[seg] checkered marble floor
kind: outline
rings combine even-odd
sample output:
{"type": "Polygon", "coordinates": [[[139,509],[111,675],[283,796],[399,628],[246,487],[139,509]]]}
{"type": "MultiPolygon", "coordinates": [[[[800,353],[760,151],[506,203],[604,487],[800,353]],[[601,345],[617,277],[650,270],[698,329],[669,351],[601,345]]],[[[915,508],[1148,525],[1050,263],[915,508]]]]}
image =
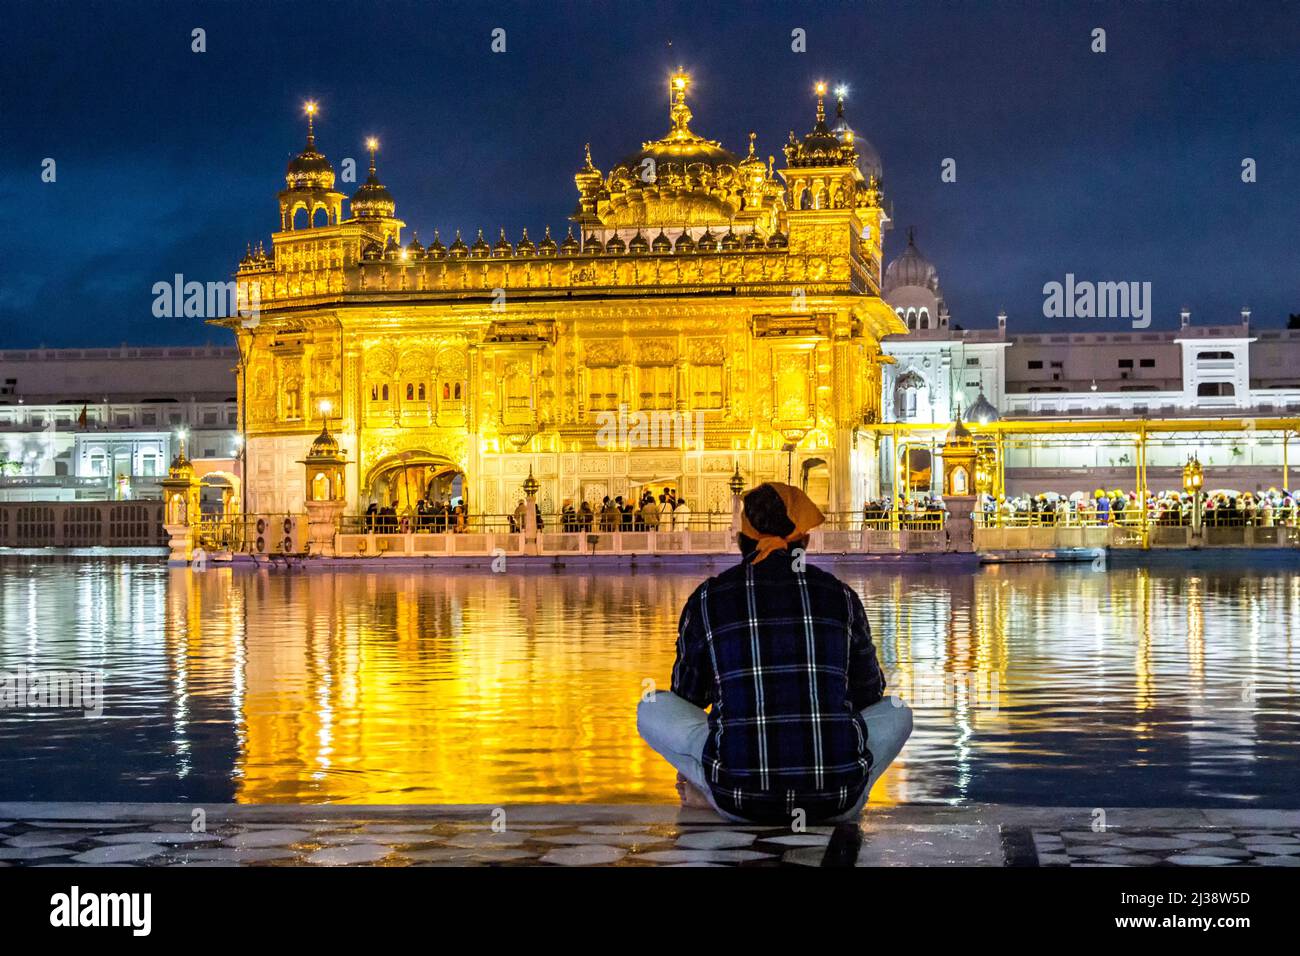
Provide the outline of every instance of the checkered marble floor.
{"type": "Polygon", "coordinates": [[[1300,830],[1235,827],[1228,829],[1110,829],[1100,832],[1089,830],[1064,830],[1056,832],[1033,832],[1033,838],[1039,866],[1147,866],[1170,865],[1209,867],[1242,865],[1280,867],[1300,867],[1300,830]]]}
{"type": "Polygon", "coordinates": [[[869,809],[860,825],[789,827],[729,825],[708,812],[663,806],[568,805],[351,807],[347,806],[126,804],[0,803],[0,866],[649,866],[800,867],[877,866],[1300,866],[1300,811],[1111,810],[1106,830],[1092,830],[1093,810],[1075,808],[910,806],[869,809]]]}
{"type": "Polygon", "coordinates": [[[797,833],[785,828],[700,825],[524,823],[500,830],[482,822],[394,823],[355,821],[312,826],[294,822],[216,826],[197,833],[173,824],[79,824],[74,821],[50,820],[27,824],[11,822],[0,825],[0,865],[61,865],[230,866],[359,865],[508,866],[531,865],[584,866],[821,866],[835,828],[814,826],[797,833]]]}

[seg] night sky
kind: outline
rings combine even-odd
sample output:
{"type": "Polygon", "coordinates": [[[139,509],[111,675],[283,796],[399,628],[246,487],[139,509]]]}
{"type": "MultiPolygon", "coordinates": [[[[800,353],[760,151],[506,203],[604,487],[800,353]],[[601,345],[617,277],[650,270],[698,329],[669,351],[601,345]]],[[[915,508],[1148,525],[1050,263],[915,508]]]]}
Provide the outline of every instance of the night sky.
{"type": "Polygon", "coordinates": [[[813,124],[813,81],[848,84],[848,121],[881,152],[895,227],[886,239],[886,260],[900,253],[912,224],[921,249],[936,264],[955,324],[986,328],[1005,307],[1012,332],[1064,326],[1075,332],[1128,327],[1127,321],[1044,319],[1042,286],[1071,272],[1081,279],[1152,282],[1155,328],[1176,327],[1179,306],[1189,305],[1196,323],[1233,321],[1247,303],[1257,325],[1280,325],[1300,303],[1300,4],[1010,2],[620,3],[41,3],[10,0],[0,50],[0,348],[229,342],[227,335],[196,320],[153,318],[151,286],[178,273],[200,281],[228,279],[249,241],[270,240],[286,161],[303,146],[303,100],[319,100],[318,144],[337,169],[347,155],[364,164],[363,137],[381,139],[380,175],[421,240],[475,235],[564,233],[576,200],[573,178],[587,140],[600,169],[668,130],[666,78],[679,63],[693,74],[692,128],[743,154],[752,128],[762,155],[778,155],[790,128],[802,135],[813,124]],[[1106,28],[1107,53],[1090,51],[1092,28],[1106,28]],[[507,53],[490,52],[491,30],[506,29],[507,53]],[[957,160],[957,183],[939,181],[945,157],[957,160]],[[190,52],[194,27],[206,29],[207,53],[190,52]],[[807,30],[807,53],[790,51],[794,28],[807,30]],[[1258,182],[1241,182],[1244,157],[1256,159],[1258,182]],[[40,182],[45,157],[57,161],[57,182],[40,182]]]}

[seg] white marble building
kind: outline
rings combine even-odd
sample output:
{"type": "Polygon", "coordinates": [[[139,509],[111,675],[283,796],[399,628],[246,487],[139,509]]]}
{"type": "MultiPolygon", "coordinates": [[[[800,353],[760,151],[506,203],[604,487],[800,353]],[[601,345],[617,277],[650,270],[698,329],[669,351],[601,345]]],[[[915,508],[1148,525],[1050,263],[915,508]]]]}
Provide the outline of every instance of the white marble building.
{"type": "MultiPolygon", "coordinates": [[[[1072,421],[1194,418],[1236,420],[1245,430],[1236,435],[1199,434],[1164,438],[1148,447],[1148,472],[1152,487],[1176,487],[1182,464],[1194,453],[1211,470],[1210,479],[1245,491],[1283,485],[1282,466],[1291,456],[1278,433],[1250,428],[1253,420],[1300,414],[1300,329],[1252,329],[1248,309],[1226,322],[1200,326],[1184,308],[1178,331],[1091,332],[1083,319],[1058,332],[1011,335],[1006,314],[998,315],[995,328],[963,329],[953,322],[940,287],[937,268],[922,255],[910,234],[907,248],[887,266],[882,294],[912,331],[885,339],[884,352],[893,359],[882,377],[884,422],[945,425],[953,422],[959,409],[966,420],[1002,419],[1072,421]]],[[[1075,491],[1099,486],[1131,488],[1134,481],[1132,443],[1121,437],[1083,435],[1009,448],[1006,463],[1008,492],[1075,491]]],[[[888,493],[895,450],[887,437],[881,448],[882,487],[870,494],[888,493]]],[[[937,488],[940,471],[934,467],[929,486],[937,488]]]]}
{"type": "Polygon", "coordinates": [[[186,450],[201,474],[238,474],[238,424],[234,368],[238,359],[235,349],[209,347],[143,348],[125,347],[106,349],[45,349],[0,351],[0,501],[61,501],[159,497],[158,481],[166,475],[182,434],[186,435],[186,450]]]}

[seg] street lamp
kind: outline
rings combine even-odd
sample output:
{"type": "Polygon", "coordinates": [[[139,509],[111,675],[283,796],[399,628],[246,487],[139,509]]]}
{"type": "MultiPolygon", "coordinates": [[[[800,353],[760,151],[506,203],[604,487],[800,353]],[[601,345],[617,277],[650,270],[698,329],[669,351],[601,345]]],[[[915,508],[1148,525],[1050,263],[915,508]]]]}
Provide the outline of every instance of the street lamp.
{"type": "Polygon", "coordinates": [[[735,470],[728,483],[729,488],[734,496],[739,497],[744,490],[745,486],[745,482],[739,471],[738,461],[735,466],[735,470]]]}
{"type": "Polygon", "coordinates": [[[798,444],[807,434],[810,429],[797,427],[783,429],[782,434],[786,441],[782,450],[788,454],[788,463],[787,484],[793,484],[793,456],[798,444]]]}
{"type": "Polygon", "coordinates": [[[1201,497],[1204,480],[1203,468],[1196,456],[1192,454],[1183,468],[1183,485],[1185,492],[1192,495],[1192,524],[1193,534],[1199,534],[1201,521],[1201,497]]]}

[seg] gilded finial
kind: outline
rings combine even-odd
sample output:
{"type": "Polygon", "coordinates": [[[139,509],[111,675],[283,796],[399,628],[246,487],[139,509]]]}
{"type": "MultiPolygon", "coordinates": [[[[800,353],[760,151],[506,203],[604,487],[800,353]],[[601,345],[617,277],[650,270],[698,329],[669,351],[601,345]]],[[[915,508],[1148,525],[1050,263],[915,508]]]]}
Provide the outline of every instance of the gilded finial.
{"type": "Polygon", "coordinates": [[[308,126],[307,145],[309,149],[314,149],[314,116],[318,111],[318,104],[314,101],[308,101],[303,105],[308,119],[308,126]]]}
{"type": "Polygon", "coordinates": [[[585,170],[594,170],[594,165],[592,160],[590,144],[589,142],[584,145],[585,159],[585,170]]]}
{"type": "Polygon", "coordinates": [[[376,174],[376,154],[379,147],[379,141],[374,137],[369,137],[366,141],[366,147],[370,154],[370,162],[369,171],[372,176],[376,174]]]}
{"type": "Polygon", "coordinates": [[[749,157],[752,158],[755,156],[755,152],[756,132],[752,131],[749,134],[749,157]]]}
{"type": "Polygon", "coordinates": [[[690,84],[690,76],[680,68],[670,78],[669,90],[670,94],[670,116],[672,120],[674,129],[672,134],[681,137],[689,134],[688,124],[692,117],[692,113],[686,103],[686,93],[690,84]]]}
{"type": "Polygon", "coordinates": [[[820,81],[815,84],[815,91],[818,98],[817,111],[817,123],[824,123],[825,119],[825,108],[824,99],[827,88],[826,82],[820,81]]]}

